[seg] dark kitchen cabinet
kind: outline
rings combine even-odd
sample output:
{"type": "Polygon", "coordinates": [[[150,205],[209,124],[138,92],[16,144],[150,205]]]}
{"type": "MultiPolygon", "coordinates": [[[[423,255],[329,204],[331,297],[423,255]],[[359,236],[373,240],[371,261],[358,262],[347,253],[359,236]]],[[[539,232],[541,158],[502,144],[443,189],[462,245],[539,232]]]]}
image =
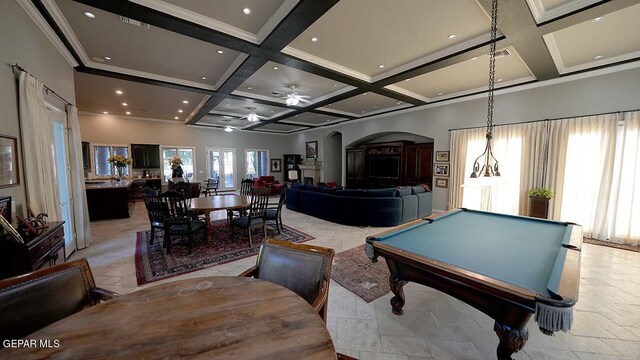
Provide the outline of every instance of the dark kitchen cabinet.
{"type": "Polygon", "coordinates": [[[419,144],[409,145],[405,147],[405,180],[406,185],[427,184],[431,187],[432,186],[433,154],[433,143],[425,143],[419,144]]]}
{"type": "Polygon", "coordinates": [[[84,142],[83,140],[82,145],[82,150],[83,166],[84,170],[91,171],[90,149],[90,143],[88,142],[84,142]]]}
{"type": "Polygon", "coordinates": [[[346,160],[347,175],[346,177],[347,187],[352,188],[357,188],[364,187],[366,181],[365,180],[364,152],[364,148],[346,148],[346,154],[347,162],[346,160]]]}
{"type": "Polygon", "coordinates": [[[134,169],[149,168],[160,168],[159,149],[159,145],[137,144],[132,144],[133,163],[132,165],[134,169]]]}

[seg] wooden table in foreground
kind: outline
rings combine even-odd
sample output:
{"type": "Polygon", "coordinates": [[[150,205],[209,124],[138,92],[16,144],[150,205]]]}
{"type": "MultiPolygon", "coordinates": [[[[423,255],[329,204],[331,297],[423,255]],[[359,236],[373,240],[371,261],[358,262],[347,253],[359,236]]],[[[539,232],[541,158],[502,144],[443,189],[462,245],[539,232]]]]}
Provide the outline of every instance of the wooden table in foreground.
{"type": "Polygon", "coordinates": [[[234,195],[217,195],[205,197],[200,197],[191,199],[190,204],[190,209],[196,211],[203,211],[205,214],[205,220],[207,224],[207,235],[209,235],[210,219],[210,211],[225,210],[244,209],[250,207],[250,199],[248,196],[232,194],[234,195]]]}
{"type": "Polygon", "coordinates": [[[25,339],[39,339],[59,340],[59,348],[25,348],[0,350],[0,358],[27,359],[57,358],[72,359],[117,359],[198,358],[236,359],[336,359],[336,354],[332,341],[323,321],[306,301],[288,289],[266,281],[251,278],[235,277],[204,277],[173,282],[148,288],[128,294],[82,311],[31,334],[25,339]]]}

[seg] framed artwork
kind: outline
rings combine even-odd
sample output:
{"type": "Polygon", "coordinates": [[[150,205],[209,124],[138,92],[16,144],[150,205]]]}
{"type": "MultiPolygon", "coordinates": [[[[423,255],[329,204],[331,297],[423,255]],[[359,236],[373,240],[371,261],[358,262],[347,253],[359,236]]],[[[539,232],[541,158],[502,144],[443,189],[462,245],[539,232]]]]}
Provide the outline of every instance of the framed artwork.
{"type": "Polygon", "coordinates": [[[306,142],[306,148],[305,155],[306,153],[306,158],[315,158],[317,157],[318,147],[318,141],[313,141],[309,142],[306,142]]]}
{"type": "Polygon", "coordinates": [[[18,152],[17,151],[17,138],[0,134],[0,188],[15,186],[19,186],[18,152]]]}
{"type": "Polygon", "coordinates": [[[434,163],[434,175],[439,176],[449,177],[449,164],[439,163],[434,163]]]}
{"type": "Polygon", "coordinates": [[[435,187],[442,188],[448,188],[448,185],[449,179],[443,178],[436,178],[435,181],[435,187]]]}
{"type": "Polygon", "coordinates": [[[4,217],[7,221],[11,222],[12,218],[11,209],[11,199],[10,195],[5,197],[0,197],[0,216],[4,217]]]}
{"type": "Polygon", "coordinates": [[[281,159],[272,159],[271,162],[271,172],[280,172],[282,171],[281,164],[281,159]]]}
{"type": "Polygon", "coordinates": [[[449,151],[436,151],[435,161],[438,162],[449,162],[449,151]]]}
{"type": "Polygon", "coordinates": [[[10,223],[10,222],[5,219],[4,216],[0,216],[0,227],[4,229],[15,241],[20,243],[24,243],[24,241],[22,237],[18,232],[10,223]]]}

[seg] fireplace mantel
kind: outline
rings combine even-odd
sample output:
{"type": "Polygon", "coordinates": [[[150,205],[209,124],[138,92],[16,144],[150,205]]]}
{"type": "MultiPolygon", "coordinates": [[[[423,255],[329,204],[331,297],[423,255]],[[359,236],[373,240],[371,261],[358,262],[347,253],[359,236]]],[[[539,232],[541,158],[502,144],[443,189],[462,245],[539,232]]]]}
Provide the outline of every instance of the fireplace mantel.
{"type": "Polygon", "coordinates": [[[313,178],[314,185],[320,182],[320,177],[322,165],[322,161],[318,161],[314,164],[299,164],[299,168],[301,171],[301,175],[302,181],[305,178],[313,178]]]}

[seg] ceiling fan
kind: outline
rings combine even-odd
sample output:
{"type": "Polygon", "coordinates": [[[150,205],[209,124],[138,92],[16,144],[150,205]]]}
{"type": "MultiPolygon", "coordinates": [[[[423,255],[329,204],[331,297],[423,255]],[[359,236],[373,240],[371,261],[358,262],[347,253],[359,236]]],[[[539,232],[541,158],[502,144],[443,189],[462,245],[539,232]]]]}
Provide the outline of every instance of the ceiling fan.
{"type": "Polygon", "coordinates": [[[273,91],[270,95],[281,98],[285,98],[287,106],[295,106],[300,102],[311,103],[311,101],[307,99],[311,96],[301,95],[297,94],[295,90],[297,86],[291,85],[287,87],[290,89],[290,93],[284,93],[277,91],[273,91]]]}
{"type": "Polygon", "coordinates": [[[224,131],[227,132],[231,132],[238,129],[237,127],[233,126],[230,125],[231,119],[227,118],[226,118],[222,120],[226,125],[225,124],[224,131]]]}
{"type": "Polygon", "coordinates": [[[250,111],[250,113],[244,116],[240,117],[240,119],[246,119],[250,122],[257,122],[260,120],[265,119],[267,118],[256,114],[256,108],[252,107],[251,107],[246,108],[250,111]]]}

